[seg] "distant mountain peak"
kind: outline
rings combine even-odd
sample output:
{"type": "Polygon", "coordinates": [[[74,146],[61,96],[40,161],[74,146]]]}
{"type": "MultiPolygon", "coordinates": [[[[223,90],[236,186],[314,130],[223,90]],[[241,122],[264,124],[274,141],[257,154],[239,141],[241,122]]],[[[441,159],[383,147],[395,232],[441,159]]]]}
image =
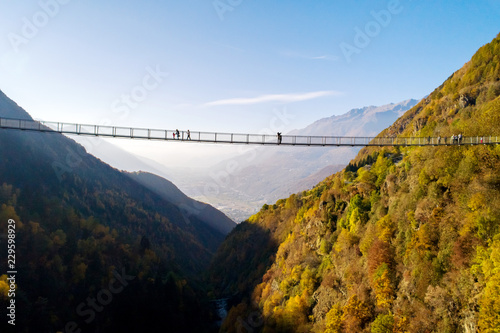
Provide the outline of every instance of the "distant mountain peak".
{"type": "Polygon", "coordinates": [[[419,100],[409,99],[398,103],[392,103],[380,106],[376,106],[372,105],[361,108],[356,108],[352,109],[346,113],[325,118],[316,121],[310,125],[302,129],[293,131],[288,134],[295,135],[354,136],[374,136],[384,129],[388,127],[408,110],[417,104],[419,100]]]}

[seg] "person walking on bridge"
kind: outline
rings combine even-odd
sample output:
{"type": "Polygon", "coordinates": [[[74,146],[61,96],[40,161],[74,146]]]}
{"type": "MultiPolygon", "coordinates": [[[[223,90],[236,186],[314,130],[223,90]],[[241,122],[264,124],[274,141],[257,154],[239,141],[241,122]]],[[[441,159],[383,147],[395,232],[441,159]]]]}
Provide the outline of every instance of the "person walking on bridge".
{"type": "Polygon", "coordinates": [[[187,140],[191,140],[191,136],[190,133],[191,135],[189,128],[187,131],[187,140]]]}
{"type": "Polygon", "coordinates": [[[282,136],[281,132],[278,132],[277,135],[278,145],[280,145],[282,141],[282,136]]]}

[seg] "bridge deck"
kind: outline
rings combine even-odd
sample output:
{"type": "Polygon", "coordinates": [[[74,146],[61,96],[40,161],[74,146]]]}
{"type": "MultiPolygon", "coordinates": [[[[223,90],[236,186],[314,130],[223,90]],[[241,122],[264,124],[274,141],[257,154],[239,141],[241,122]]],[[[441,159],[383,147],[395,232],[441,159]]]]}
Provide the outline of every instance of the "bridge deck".
{"type": "MultiPolygon", "coordinates": [[[[0,118],[0,129],[26,130],[31,131],[58,133],[72,135],[81,135],[118,138],[157,140],[176,142],[235,144],[302,146],[429,146],[459,144],[450,138],[426,137],[353,137],[327,136],[311,136],[283,135],[280,144],[276,135],[258,134],[224,133],[191,131],[189,137],[187,131],[179,131],[179,136],[176,135],[176,130],[168,130],[122,127],[55,122],[0,118]]],[[[460,144],[465,145],[492,144],[500,144],[498,136],[473,137],[463,137],[460,144]]]]}

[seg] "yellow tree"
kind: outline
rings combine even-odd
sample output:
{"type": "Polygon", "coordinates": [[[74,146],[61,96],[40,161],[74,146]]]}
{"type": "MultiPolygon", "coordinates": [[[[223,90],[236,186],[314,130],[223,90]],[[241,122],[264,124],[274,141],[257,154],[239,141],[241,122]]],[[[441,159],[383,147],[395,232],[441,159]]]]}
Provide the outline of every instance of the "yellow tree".
{"type": "Polygon", "coordinates": [[[390,278],[389,269],[386,263],[383,263],[377,270],[374,275],[373,282],[373,287],[375,292],[376,300],[376,305],[383,309],[389,310],[392,305],[394,292],[390,278]]]}
{"type": "Polygon", "coordinates": [[[1,276],[0,277],[0,298],[8,298],[9,286],[7,282],[7,275],[3,275],[1,276]]]}
{"type": "Polygon", "coordinates": [[[326,328],[325,333],[340,333],[342,330],[342,316],[343,314],[341,306],[337,304],[335,304],[329,311],[326,316],[326,328]]]}
{"type": "Polygon", "coordinates": [[[346,331],[351,332],[361,331],[363,325],[367,323],[371,317],[371,310],[369,304],[359,299],[357,295],[354,295],[349,298],[347,304],[343,307],[342,324],[346,331]]]}
{"type": "Polygon", "coordinates": [[[479,247],[478,250],[476,260],[478,264],[473,266],[473,271],[484,278],[485,286],[480,299],[479,304],[480,308],[478,318],[479,316],[478,325],[482,332],[498,332],[498,328],[500,327],[500,235],[497,235],[489,248],[479,247]]]}

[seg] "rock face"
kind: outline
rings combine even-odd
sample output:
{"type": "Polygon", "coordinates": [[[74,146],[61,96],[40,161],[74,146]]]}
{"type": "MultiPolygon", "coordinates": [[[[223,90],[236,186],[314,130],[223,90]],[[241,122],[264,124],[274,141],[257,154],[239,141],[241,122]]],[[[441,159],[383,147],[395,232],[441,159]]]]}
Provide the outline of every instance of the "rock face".
{"type": "Polygon", "coordinates": [[[475,100],[471,97],[467,95],[463,94],[461,94],[459,100],[459,104],[460,108],[466,108],[466,107],[471,105],[475,105],[475,100]]]}

